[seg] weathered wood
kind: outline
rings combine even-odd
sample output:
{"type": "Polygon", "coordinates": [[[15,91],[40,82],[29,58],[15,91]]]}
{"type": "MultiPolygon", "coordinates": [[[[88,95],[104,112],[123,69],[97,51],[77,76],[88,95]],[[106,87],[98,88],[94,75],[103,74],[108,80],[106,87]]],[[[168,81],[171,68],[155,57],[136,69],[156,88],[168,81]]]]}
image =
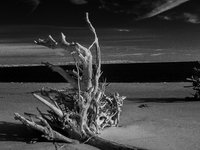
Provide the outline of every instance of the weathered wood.
{"type": "Polygon", "coordinates": [[[38,117],[37,118],[41,120],[45,125],[45,127],[27,119],[17,113],[14,113],[16,121],[17,120],[19,120],[28,127],[36,130],[41,132],[42,134],[43,132],[43,136],[49,140],[58,141],[69,143],[76,143],[76,140],[73,140],[65,136],[64,136],[58,132],[54,131],[46,121],[46,120],[41,117],[36,116],[38,117]]]}
{"type": "Polygon", "coordinates": [[[88,144],[96,147],[102,150],[148,150],[146,149],[145,149],[133,146],[122,144],[114,142],[115,141],[106,140],[97,136],[93,136],[95,137],[91,137],[91,139],[90,139],[85,143],[89,143],[88,144]]]}
{"type": "Polygon", "coordinates": [[[94,78],[93,83],[94,87],[93,96],[96,95],[97,91],[99,87],[99,79],[101,75],[101,52],[99,44],[99,42],[95,29],[91,23],[89,19],[88,13],[86,13],[86,20],[88,24],[90,29],[93,33],[95,37],[94,41],[89,48],[90,50],[94,44],[95,45],[96,53],[96,60],[94,74],[94,78]]]}
{"type": "MultiPolygon", "coordinates": [[[[76,63],[80,61],[83,68],[82,75],[82,77],[80,81],[80,86],[82,91],[88,91],[92,86],[92,76],[93,72],[92,65],[92,55],[89,49],[83,46],[78,43],[73,43],[75,42],[70,43],[65,40],[65,36],[62,32],[61,35],[61,41],[59,42],[55,41],[49,34],[49,38],[45,40],[44,39],[40,39],[37,41],[35,41],[36,44],[46,46],[46,47],[54,49],[61,48],[68,51],[72,54],[75,59],[76,63]]],[[[52,64],[47,63],[45,64],[53,70],[53,71],[57,72],[63,76],[73,87],[77,89],[78,86],[78,82],[73,79],[66,71],[61,68],[62,67],[52,65],[52,64]]]]}
{"type": "Polygon", "coordinates": [[[49,107],[50,109],[54,111],[54,112],[59,118],[63,118],[64,115],[62,111],[56,107],[54,107],[56,106],[52,104],[40,96],[34,93],[35,94],[33,94],[35,98],[36,98],[45,105],[49,107]]]}
{"type": "Polygon", "coordinates": [[[60,74],[66,81],[70,83],[70,85],[71,85],[76,89],[78,89],[78,82],[70,76],[70,74],[60,67],[58,66],[56,66],[52,64],[47,62],[48,63],[42,63],[45,65],[51,69],[51,70],[60,74]]]}
{"type": "Polygon", "coordinates": [[[116,149],[129,150],[143,150],[138,148],[120,144],[100,138],[97,135],[100,131],[107,127],[117,126],[119,122],[121,109],[125,97],[115,94],[112,96],[105,96],[105,84],[99,84],[99,79],[101,75],[101,52],[97,35],[95,29],[89,19],[88,13],[86,13],[86,20],[90,29],[94,35],[94,42],[87,48],[76,42],[67,43],[65,35],[61,32],[61,39],[58,43],[49,35],[48,39],[39,39],[34,43],[54,49],[61,48],[68,51],[74,59],[76,66],[76,71],[70,72],[63,69],[48,62],[44,64],[65,78],[74,89],[66,90],[46,89],[44,88],[39,92],[33,94],[35,98],[51,109],[47,111],[47,115],[38,110],[41,116],[33,115],[29,115],[30,119],[32,117],[39,119],[43,125],[36,123],[32,120],[27,119],[16,113],[15,114],[15,118],[19,120],[24,124],[29,127],[39,131],[48,139],[51,140],[61,141],[73,143],[77,140],[92,145],[101,149],[107,149],[112,150],[116,149]],[[95,48],[96,56],[93,58],[91,51],[93,46],[95,48]],[[93,65],[93,59],[96,59],[93,65]],[[67,136],[63,134],[67,132],[67,136]]]}

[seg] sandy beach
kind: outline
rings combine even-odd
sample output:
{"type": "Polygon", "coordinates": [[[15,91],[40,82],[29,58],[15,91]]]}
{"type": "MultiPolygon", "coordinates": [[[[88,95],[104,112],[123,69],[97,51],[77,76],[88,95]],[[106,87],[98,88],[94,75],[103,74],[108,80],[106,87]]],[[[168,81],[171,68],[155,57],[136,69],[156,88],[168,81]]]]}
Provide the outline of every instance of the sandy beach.
{"type": "MultiPolygon", "coordinates": [[[[183,82],[179,83],[111,83],[107,90],[109,94],[116,90],[122,95],[127,96],[127,98],[124,102],[119,128],[109,128],[101,132],[100,137],[120,143],[131,145],[152,150],[199,150],[200,146],[200,120],[199,116],[200,110],[200,101],[192,101],[192,99],[186,99],[194,90],[182,87],[191,84],[183,82]],[[140,107],[143,103],[145,107],[140,107]]],[[[68,84],[60,83],[0,83],[0,149],[5,150],[17,150],[23,149],[40,150],[38,149],[52,150],[56,149],[53,143],[42,140],[34,144],[27,144],[32,139],[37,138],[37,135],[29,132],[19,121],[14,120],[13,112],[17,112],[23,115],[24,112],[37,113],[36,107],[38,107],[44,112],[47,108],[34,98],[31,93],[43,87],[65,88],[68,84]]],[[[63,150],[74,149],[82,150],[87,149],[95,150],[97,148],[84,144],[75,144],[77,145],[57,143],[58,147],[63,150]]]]}
{"type": "MultiPolygon", "coordinates": [[[[19,121],[14,119],[14,113],[18,113],[23,116],[25,112],[38,115],[38,109],[44,113],[49,109],[33,96],[33,92],[45,87],[60,89],[70,86],[66,81],[73,79],[81,81],[80,90],[88,92],[91,88],[91,84],[96,85],[96,81],[110,83],[106,90],[106,95],[117,92],[122,96],[126,96],[122,110],[119,126],[105,129],[97,136],[101,138],[122,144],[140,148],[140,150],[200,150],[200,100],[192,99],[193,89],[183,87],[190,85],[186,80],[195,74],[194,68],[200,68],[200,41],[200,17],[198,0],[114,0],[110,1],[102,0],[65,0],[61,1],[51,0],[9,0],[1,1],[0,18],[0,150],[97,150],[98,148],[87,144],[87,140],[82,143],[71,144],[48,141],[39,134],[30,130],[19,121]],[[48,62],[67,70],[71,78],[66,77],[64,71],[50,65],[44,65],[48,62]],[[74,68],[78,73],[70,73],[74,68]]],[[[88,95],[83,94],[89,103],[88,95]]],[[[88,118],[94,118],[91,112],[88,118]]],[[[94,104],[89,107],[97,108],[94,104]]],[[[84,114],[79,107],[80,114],[84,114]]],[[[89,123],[93,123],[90,119],[89,123]]]]}

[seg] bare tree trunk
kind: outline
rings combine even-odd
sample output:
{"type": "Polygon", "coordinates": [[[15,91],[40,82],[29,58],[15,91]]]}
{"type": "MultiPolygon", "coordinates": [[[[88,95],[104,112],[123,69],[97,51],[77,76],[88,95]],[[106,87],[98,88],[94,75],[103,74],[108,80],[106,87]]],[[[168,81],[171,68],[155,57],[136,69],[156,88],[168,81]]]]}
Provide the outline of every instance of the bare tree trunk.
{"type": "Polygon", "coordinates": [[[48,63],[43,63],[47,66],[65,78],[70,84],[74,88],[63,91],[50,88],[44,88],[38,93],[34,93],[34,97],[50,108],[47,112],[47,114],[42,112],[38,109],[40,116],[25,113],[30,119],[25,118],[15,112],[15,118],[30,128],[40,131],[47,139],[67,142],[72,143],[78,141],[87,143],[102,149],[126,149],[139,150],[139,148],[123,145],[103,139],[97,136],[98,132],[106,127],[117,126],[119,122],[121,109],[125,97],[121,96],[117,93],[111,96],[106,96],[104,92],[105,90],[105,84],[99,85],[99,79],[101,75],[101,52],[97,35],[95,30],[90,21],[87,12],[86,16],[86,20],[95,38],[89,49],[75,42],[70,43],[66,41],[65,36],[62,32],[60,42],[55,41],[49,34],[49,39],[40,39],[34,42],[36,43],[53,49],[61,48],[68,51],[74,59],[76,66],[76,71],[64,71],[61,67],[48,63]],[[93,65],[93,57],[91,51],[93,46],[95,47],[96,57],[95,63],[93,65]],[[30,118],[35,118],[40,120],[41,124],[36,123],[30,118]],[[48,98],[51,102],[44,98],[43,97],[48,98]],[[68,137],[64,135],[65,133],[69,136],[68,137]]]}

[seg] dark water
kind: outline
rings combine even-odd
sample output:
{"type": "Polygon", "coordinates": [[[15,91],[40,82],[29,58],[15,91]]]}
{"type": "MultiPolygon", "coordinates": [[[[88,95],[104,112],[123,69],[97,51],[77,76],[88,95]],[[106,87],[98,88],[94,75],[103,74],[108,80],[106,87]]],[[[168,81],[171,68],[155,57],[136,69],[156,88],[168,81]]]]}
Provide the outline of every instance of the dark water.
{"type": "MultiPolygon", "coordinates": [[[[107,82],[182,82],[186,81],[186,78],[190,77],[193,73],[193,68],[199,66],[199,62],[177,62],[173,63],[167,62],[169,63],[138,63],[116,64],[104,64],[102,65],[102,69],[103,73],[101,77],[101,81],[104,81],[106,79],[107,82]]],[[[0,82],[66,82],[59,74],[51,71],[48,67],[42,66],[28,66],[26,67],[1,67],[0,70],[0,82]]],[[[70,70],[75,69],[75,67],[71,65],[66,65],[61,67],[65,68],[63,69],[70,70]]]]}

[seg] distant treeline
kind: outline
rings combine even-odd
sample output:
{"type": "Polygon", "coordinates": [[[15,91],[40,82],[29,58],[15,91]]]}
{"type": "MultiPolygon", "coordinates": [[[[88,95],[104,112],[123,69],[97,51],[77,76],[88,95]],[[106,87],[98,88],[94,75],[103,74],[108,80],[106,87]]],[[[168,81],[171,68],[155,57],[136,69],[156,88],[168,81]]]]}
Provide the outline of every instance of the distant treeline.
{"type": "MultiPolygon", "coordinates": [[[[106,78],[106,82],[182,82],[186,81],[186,78],[191,77],[193,73],[193,68],[200,66],[198,62],[168,62],[166,63],[137,63],[115,64],[102,64],[102,71],[103,73],[101,77],[101,81],[104,81],[106,78]]],[[[51,71],[52,70],[45,66],[28,66],[24,67],[0,67],[0,82],[66,82],[59,74],[51,71]]],[[[67,70],[75,69],[75,66],[69,65],[60,66],[67,70]]]]}

